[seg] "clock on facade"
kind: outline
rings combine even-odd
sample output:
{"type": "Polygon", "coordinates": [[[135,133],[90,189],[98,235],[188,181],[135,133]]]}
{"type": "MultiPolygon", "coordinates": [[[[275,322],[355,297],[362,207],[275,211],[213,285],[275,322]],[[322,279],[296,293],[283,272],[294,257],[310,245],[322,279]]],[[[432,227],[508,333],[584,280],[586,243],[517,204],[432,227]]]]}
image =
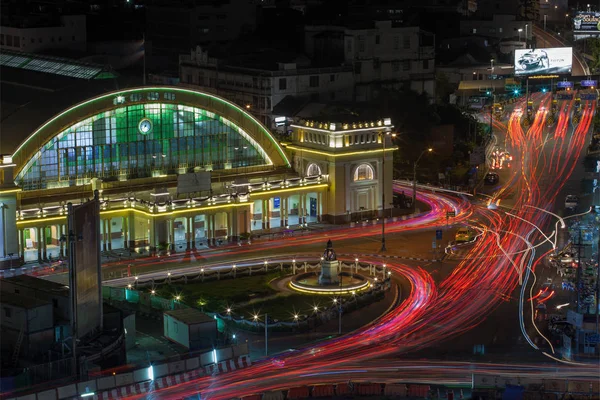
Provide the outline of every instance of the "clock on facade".
{"type": "Polygon", "coordinates": [[[149,118],[144,118],[139,122],[138,127],[140,133],[145,135],[151,132],[152,130],[152,122],[149,118]]]}

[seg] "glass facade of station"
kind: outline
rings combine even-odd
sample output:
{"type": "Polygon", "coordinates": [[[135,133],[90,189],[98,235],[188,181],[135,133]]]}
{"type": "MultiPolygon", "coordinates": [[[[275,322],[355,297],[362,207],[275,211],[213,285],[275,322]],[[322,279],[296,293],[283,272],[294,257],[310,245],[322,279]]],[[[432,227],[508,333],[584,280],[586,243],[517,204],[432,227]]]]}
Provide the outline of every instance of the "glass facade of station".
{"type": "Polygon", "coordinates": [[[92,177],[118,179],[139,178],[187,172],[192,168],[199,167],[209,170],[219,170],[272,164],[269,157],[253,138],[232,122],[207,110],[181,105],[161,103],[127,105],[103,112],[72,125],[44,144],[25,166],[16,178],[16,182],[24,190],[47,189],[87,184],[92,177]]]}

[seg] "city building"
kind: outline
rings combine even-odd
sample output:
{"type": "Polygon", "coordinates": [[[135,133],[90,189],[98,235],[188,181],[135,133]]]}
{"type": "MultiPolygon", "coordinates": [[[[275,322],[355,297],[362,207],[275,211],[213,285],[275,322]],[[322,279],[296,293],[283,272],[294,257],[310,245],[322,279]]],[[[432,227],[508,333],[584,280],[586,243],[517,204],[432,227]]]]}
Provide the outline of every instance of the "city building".
{"type": "Polygon", "coordinates": [[[210,57],[205,49],[197,47],[189,55],[180,55],[180,80],[185,87],[195,88],[217,94],[226,98],[249,111],[268,127],[274,128],[273,110],[286,96],[303,97],[319,100],[347,101],[352,99],[354,88],[353,68],[349,65],[317,68],[311,67],[309,59],[293,52],[287,53],[271,49],[263,51],[254,51],[250,54],[240,54],[224,60],[210,57]]]}
{"type": "Polygon", "coordinates": [[[68,202],[78,204],[92,197],[95,189],[101,192],[101,233],[103,251],[117,248],[189,250],[278,228],[303,227],[319,221],[346,222],[354,215],[379,217],[392,199],[391,187],[392,167],[391,120],[383,118],[375,121],[329,122],[306,121],[292,126],[294,133],[290,142],[280,144],[266,127],[244,108],[213,94],[177,87],[137,87],[102,94],[73,105],[54,115],[30,114],[32,130],[26,129],[21,120],[5,119],[2,129],[10,129],[21,141],[12,148],[2,147],[9,154],[2,158],[3,180],[0,184],[0,203],[7,204],[3,214],[13,216],[3,219],[0,234],[14,239],[6,242],[3,256],[16,253],[23,261],[42,260],[53,254],[64,256],[66,248],[60,238],[66,231],[66,206],[68,202]],[[377,194],[386,187],[385,201],[377,194]]]}
{"type": "Polygon", "coordinates": [[[308,56],[317,63],[329,65],[340,64],[350,65],[354,68],[355,90],[355,100],[360,101],[368,100],[376,96],[378,87],[399,89],[405,87],[434,96],[435,86],[435,40],[434,35],[417,27],[396,27],[392,21],[376,21],[367,24],[342,26],[305,26],[305,50],[308,56]]]}
{"type": "Polygon", "coordinates": [[[86,31],[86,15],[65,15],[58,17],[54,17],[46,15],[40,15],[39,17],[29,16],[26,18],[2,18],[2,26],[0,26],[0,49],[7,50],[21,51],[31,53],[36,53],[48,50],[64,49],[80,51],[85,51],[87,46],[86,31]]]}
{"type": "Polygon", "coordinates": [[[247,34],[253,32],[256,26],[257,10],[258,5],[252,0],[204,1],[184,0],[176,2],[168,0],[152,0],[146,6],[146,54],[148,71],[172,71],[175,75],[178,68],[179,55],[188,53],[190,49],[198,45],[207,47],[212,46],[220,47],[227,43],[232,42],[243,34],[247,34]]]}
{"type": "Polygon", "coordinates": [[[519,19],[514,15],[494,14],[491,19],[474,19],[462,20],[460,24],[460,32],[461,36],[478,36],[496,39],[517,39],[531,41],[533,32],[531,21],[524,21],[519,19]]]}

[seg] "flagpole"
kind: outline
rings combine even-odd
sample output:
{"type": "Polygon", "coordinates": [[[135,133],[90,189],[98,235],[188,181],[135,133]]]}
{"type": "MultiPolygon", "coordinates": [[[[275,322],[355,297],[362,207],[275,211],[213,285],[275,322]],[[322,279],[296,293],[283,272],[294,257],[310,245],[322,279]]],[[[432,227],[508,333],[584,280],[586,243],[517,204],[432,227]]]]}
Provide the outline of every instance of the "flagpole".
{"type": "Polygon", "coordinates": [[[145,32],[143,35],[143,45],[142,43],[143,49],[143,86],[147,85],[146,84],[146,63],[145,44],[145,32]]]}

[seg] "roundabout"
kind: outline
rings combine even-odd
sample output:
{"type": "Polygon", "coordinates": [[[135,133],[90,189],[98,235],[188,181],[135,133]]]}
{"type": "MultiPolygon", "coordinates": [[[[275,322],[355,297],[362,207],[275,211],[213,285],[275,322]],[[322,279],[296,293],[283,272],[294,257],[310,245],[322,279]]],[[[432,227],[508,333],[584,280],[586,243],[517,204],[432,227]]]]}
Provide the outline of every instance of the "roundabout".
{"type": "Polygon", "coordinates": [[[338,260],[331,240],[328,240],[326,249],[321,259],[320,268],[320,272],[306,272],[294,275],[289,278],[289,286],[292,290],[303,293],[330,295],[346,295],[353,294],[373,288],[374,284],[373,282],[377,282],[377,278],[370,279],[358,273],[358,264],[355,273],[350,265],[350,272],[343,272],[343,263],[338,260]]]}

